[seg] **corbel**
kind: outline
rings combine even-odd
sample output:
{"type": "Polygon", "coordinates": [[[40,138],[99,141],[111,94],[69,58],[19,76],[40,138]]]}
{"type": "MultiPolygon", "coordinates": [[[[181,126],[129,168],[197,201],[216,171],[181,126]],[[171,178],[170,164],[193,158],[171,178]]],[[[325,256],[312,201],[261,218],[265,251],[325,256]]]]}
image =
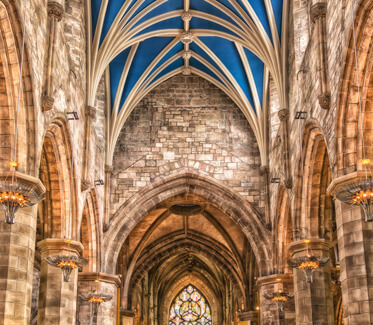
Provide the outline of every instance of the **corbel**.
{"type": "Polygon", "coordinates": [[[292,188],[292,183],[291,168],[290,164],[289,145],[288,123],[289,117],[289,110],[287,109],[281,109],[278,113],[279,118],[281,122],[282,132],[283,154],[285,173],[285,181],[284,183],[286,188],[292,188]]]}
{"type": "Polygon", "coordinates": [[[55,53],[56,31],[56,24],[61,21],[63,16],[64,10],[63,6],[59,3],[55,1],[48,1],[47,5],[48,21],[48,50],[46,58],[45,68],[44,73],[44,84],[42,96],[41,101],[42,111],[48,111],[52,109],[54,104],[53,91],[53,68],[55,64],[55,53]]]}
{"type": "Polygon", "coordinates": [[[92,122],[95,120],[96,116],[96,108],[91,106],[86,106],[85,115],[85,135],[84,140],[83,163],[83,170],[82,177],[81,190],[84,191],[88,190],[92,185],[90,180],[89,179],[88,174],[89,176],[89,164],[91,156],[90,143],[91,136],[92,130],[92,122]]]}
{"type": "Polygon", "coordinates": [[[311,6],[311,20],[314,25],[314,29],[317,43],[317,67],[319,78],[319,85],[320,83],[318,100],[321,108],[326,109],[330,109],[330,91],[328,79],[327,58],[327,51],[326,28],[326,18],[327,6],[326,2],[322,1],[316,3],[311,6]]]}

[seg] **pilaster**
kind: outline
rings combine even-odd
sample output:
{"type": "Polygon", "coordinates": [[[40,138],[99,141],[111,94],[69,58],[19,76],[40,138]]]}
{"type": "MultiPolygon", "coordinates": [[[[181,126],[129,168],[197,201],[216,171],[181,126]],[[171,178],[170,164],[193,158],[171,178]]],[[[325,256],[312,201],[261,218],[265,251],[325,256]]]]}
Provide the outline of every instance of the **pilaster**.
{"type": "Polygon", "coordinates": [[[278,113],[279,118],[281,123],[282,130],[283,146],[283,155],[284,163],[285,175],[285,179],[284,183],[286,188],[292,188],[292,177],[290,161],[289,146],[289,131],[288,127],[289,113],[289,109],[281,109],[278,113]]]}

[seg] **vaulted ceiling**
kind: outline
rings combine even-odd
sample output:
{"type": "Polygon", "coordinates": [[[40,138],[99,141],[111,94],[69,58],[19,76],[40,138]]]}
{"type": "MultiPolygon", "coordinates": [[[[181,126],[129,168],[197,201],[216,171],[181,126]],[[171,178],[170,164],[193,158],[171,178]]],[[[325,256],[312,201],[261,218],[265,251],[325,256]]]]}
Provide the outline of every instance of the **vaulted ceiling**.
{"type": "Polygon", "coordinates": [[[105,73],[106,79],[106,89],[110,95],[107,99],[107,114],[108,144],[107,163],[111,162],[116,140],[126,119],[138,102],[152,89],[167,79],[179,73],[199,75],[226,92],[243,112],[253,128],[261,151],[262,163],[267,163],[266,133],[267,125],[266,119],[269,76],[273,78],[279,98],[280,108],[286,108],[286,81],[285,83],[287,1],[279,0],[113,0],[92,0],[89,4],[91,32],[90,38],[92,42],[88,50],[89,67],[88,72],[88,104],[93,105],[100,80],[105,73]]]}

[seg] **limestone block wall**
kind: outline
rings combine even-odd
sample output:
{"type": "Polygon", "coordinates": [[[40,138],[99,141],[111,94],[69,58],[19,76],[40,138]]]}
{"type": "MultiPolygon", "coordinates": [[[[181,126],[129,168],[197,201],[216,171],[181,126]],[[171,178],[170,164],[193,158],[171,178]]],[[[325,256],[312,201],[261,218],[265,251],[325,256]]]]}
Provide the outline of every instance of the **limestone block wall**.
{"type": "Polygon", "coordinates": [[[111,187],[111,213],[115,212],[123,203],[138,191],[156,180],[181,170],[189,169],[210,177],[224,184],[244,197],[256,208],[260,211],[263,206],[260,202],[259,175],[260,160],[258,147],[253,133],[245,117],[232,101],[216,87],[204,80],[196,76],[185,76],[179,75],[162,84],[150,93],[134,110],[124,126],[118,141],[114,156],[114,169],[111,187]]]}

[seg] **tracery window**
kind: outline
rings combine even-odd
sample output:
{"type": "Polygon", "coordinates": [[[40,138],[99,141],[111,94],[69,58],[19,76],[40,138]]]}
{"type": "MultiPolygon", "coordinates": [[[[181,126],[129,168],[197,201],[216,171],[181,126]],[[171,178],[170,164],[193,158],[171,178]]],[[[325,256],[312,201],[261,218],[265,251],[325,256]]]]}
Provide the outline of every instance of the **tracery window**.
{"type": "Polygon", "coordinates": [[[211,314],[211,310],[206,300],[200,292],[196,288],[191,285],[189,285],[179,293],[174,300],[170,310],[170,314],[169,325],[196,325],[200,324],[205,325],[212,325],[211,314]]]}

